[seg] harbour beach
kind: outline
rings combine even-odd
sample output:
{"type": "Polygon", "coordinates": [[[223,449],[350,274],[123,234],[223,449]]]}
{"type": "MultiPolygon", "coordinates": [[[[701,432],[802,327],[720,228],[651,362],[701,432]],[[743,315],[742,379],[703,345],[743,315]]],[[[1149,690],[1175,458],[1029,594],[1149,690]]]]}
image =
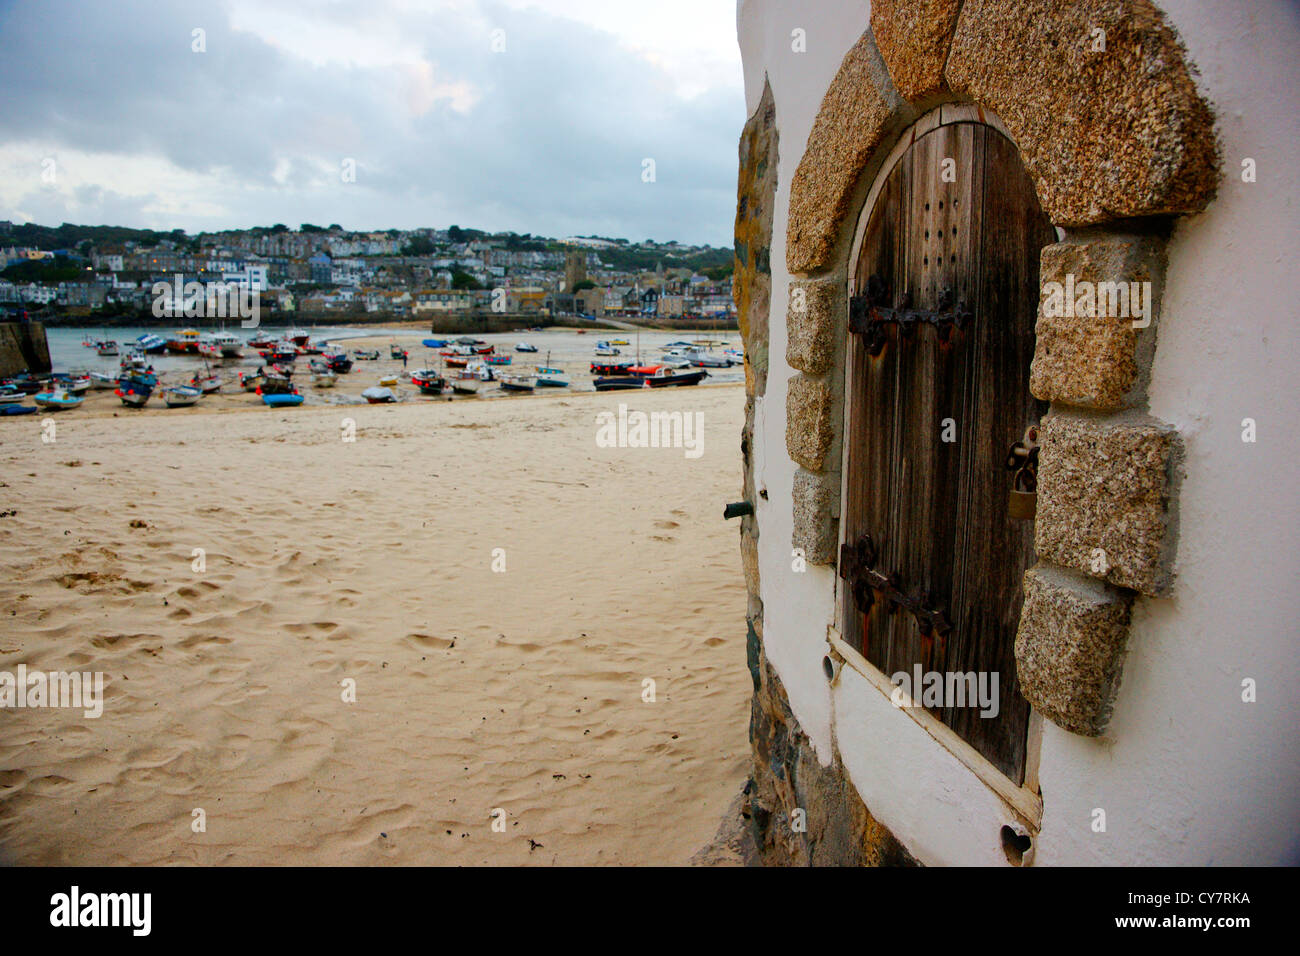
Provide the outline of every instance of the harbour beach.
{"type": "Polygon", "coordinates": [[[58,414],[55,440],[44,443],[38,418],[1,423],[0,596],[10,614],[0,645],[0,668],[105,673],[102,717],[64,708],[10,710],[0,739],[0,861],[23,864],[683,864],[709,842],[746,776],[749,675],[745,667],[743,582],[734,532],[720,514],[737,489],[735,450],[743,416],[743,389],[725,386],[626,393],[547,393],[528,402],[450,401],[275,410],[247,403],[242,393],[190,409],[136,413],[111,403],[58,414]],[[599,447],[597,417],[620,405],[703,417],[701,455],[676,448],[599,447]]]}

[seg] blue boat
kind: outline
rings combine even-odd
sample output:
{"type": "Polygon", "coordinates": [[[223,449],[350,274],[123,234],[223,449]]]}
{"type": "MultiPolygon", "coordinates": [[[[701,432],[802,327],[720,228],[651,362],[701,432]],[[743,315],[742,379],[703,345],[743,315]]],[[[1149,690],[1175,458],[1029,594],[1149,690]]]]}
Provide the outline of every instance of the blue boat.
{"type": "Polygon", "coordinates": [[[139,350],[148,354],[159,354],[165,351],[166,343],[164,339],[156,335],[146,333],[139,336],[135,341],[135,347],[139,350]]]}
{"type": "Polygon", "coordinates": [[[19,404],[5,404],[0,406],[0,415],[21,415],[34,413],[37,409],[33,406],[27,406],[19,404]]]}
{"type": "Polygon", "coordinates": [[[304,400],[302,394],[290,393],[279,393],[275,394],[262,394],[263,403],[270,407],[293,406],[297,406],[302,404],[304,400]]]}
{"type": "Polygon", "coordinates": [[[429,338],[422,341],[423,345],[430,348],[442,348],[448,345],[448,340],[429,338]]]}
{"type": "Polygon", "coordinates": [[[57,388],[52,391],[36,393],[33,397],[35,402],[38,407],[51,410],[58,410],[78,407],[83,401],[82,397],[73,395],[62,388],[57,388]]]}

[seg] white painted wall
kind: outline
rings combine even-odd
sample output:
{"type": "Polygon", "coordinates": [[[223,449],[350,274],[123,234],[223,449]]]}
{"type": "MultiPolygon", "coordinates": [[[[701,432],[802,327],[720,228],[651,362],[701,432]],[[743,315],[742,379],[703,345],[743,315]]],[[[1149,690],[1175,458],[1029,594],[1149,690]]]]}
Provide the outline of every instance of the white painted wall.
{"type": "MultiPolygon", "coordinates": [[[[1150,397],[1151,414],[1178,427],[1187,448],[1174,594],[1135,603],[1128,658],[1110,732],[1102,741],[1077,737],[1045,722],[1039,774],[1045,809],[1034,864],[1254,864],[1300,862],[1300,498],[1296,492],[1300,447],[1300,263],[1300,57],[1300,11],[1286,0],[1164,0],[1161,5],[1185,42],[1203,94],[1215,109],[1227,176],[1208,212],[1181,223],[1169,245],[1170,261],[1150,397]],[[1258,182],[1240,182],[1240,160],[1257,160],[1258,182]],[[1259,702],[1241,703],[1241,680],[1258,681],[1259,702]],[[1241,442],[1241,421],[1258,421],[1258,443],[1241,442]],[[1107,833],[1091,831],[1093,808],[1106,810],[1107,833]]],[[[1005,865],[998,832],[1011,818],[998,797],[861,676],[846,668],[832,693],[821,671],[826,626],[834,621],[834,577],[829,569],[790,570],[791,486],[795,467],[785,452],[785,317],[789,276],[784,262],[789,186],[823,95],[843,56],[868,25],[869,5],[739,0],[737,18],[748,108],[755,109],[767,74],[775,97],[780,156],[772,257],[771,366],[766,400],[756,421],[756,483],[769,494],[757,504],[766,651],[786,686],[796,715],[826,762],[834,739],[851,778],[871,810],[923,863],[1005,865]],[[807,53],[791,52],[791,30],[806,30],[807,53]]]]}

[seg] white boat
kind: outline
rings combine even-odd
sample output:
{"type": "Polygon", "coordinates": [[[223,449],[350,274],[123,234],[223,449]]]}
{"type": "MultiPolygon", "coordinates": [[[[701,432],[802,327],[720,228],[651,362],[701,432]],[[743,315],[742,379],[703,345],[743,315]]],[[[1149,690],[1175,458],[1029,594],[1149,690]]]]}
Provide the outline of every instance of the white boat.
{"type": "Polygon", "coordinates": [[[605,342],[597,343],[593,353],[598,356],[616,356],[622,354],[618,348],[612,346],[605,342]]]}
{"type": "Polygon", "coordinates": [[[197,403],[203,394],[200,389],[190,386],[169,386],[162,390],[163,399],[168,408],[190,406],[197,403]]]}
{"type": "Polygon", "coordinates": [[[119,380],[119,376],[96,372],[90,372],[90,387],[94,389],[111,389],[116,388],[119,380]]]}
{"type": "Polygon", "coordinates": [[[729,368],[733,363],[731,357],[696,348],[686,352],[685,357],[693,366],[704,368],[729,368]]]}
{"type": "Polygon", "coordinates": [[[209,334],[208,339],[219,350],[219,357],[228,359],[239,358],[243,357],[243,341],[237,336],[224,330],[209,334]]]}
{"type": "Polygon", "coordinates": [[[373,386],[364,390],[361,395],[370,404],[390,403],[396,400],[393,392],[389,388],[373,386]]]}
{"type": "Polygon", "coordinates": [[[191,382],[192,386],[200,389],[204,395],[217,392],[221,388],[222,382],[221,378],[216,375],[205,375],[203,376],[195,375],[191,382]]]}
{"type": "Polygon", "coordinates": [[[119,354],[118,344],[113,340],[101,341],[97,348],[97,354],[101,356],[115,356],[119,354]]]}
{"type": "Polygon", "coordinates": [[[539,349],[535,346],[525,342],[520,342],[515,347],[515,351],[526,353],[536,353],[539,349]]]}

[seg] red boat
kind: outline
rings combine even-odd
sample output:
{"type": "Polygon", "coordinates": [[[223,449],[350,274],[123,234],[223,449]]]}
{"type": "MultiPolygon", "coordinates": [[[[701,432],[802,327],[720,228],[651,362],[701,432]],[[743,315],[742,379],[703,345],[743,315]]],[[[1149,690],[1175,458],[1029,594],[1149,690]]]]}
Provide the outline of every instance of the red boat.
{"type": "Polygon", "coordinates": [[[473,353],[480,355],[489,355],[494,353],[494,345],[488,345],[483,347],[477,347],[473,349],[473,353]]]}
{"type": "Polygon", "coordinates": [[[629,362],[616,363],[600,362],[592,362],[590,365],[590,370],[593,375],[602,376],[618,376],[631,374],[633,363],[629,362]]]}
{"type": "Polygon", "coordinates": [[[452,356],[450,357],[445,357],[445,363],[448,367],[457,368],[464,368],[468,365],[469,359],[463,356],[452,356]]]}
{"type": "Polygon", "coordinates": [[[656,364],[654,365],[630,365],[620,374],[624,374],[642,377],[647,377],[654,376],[666,367],[656,364]]]}

